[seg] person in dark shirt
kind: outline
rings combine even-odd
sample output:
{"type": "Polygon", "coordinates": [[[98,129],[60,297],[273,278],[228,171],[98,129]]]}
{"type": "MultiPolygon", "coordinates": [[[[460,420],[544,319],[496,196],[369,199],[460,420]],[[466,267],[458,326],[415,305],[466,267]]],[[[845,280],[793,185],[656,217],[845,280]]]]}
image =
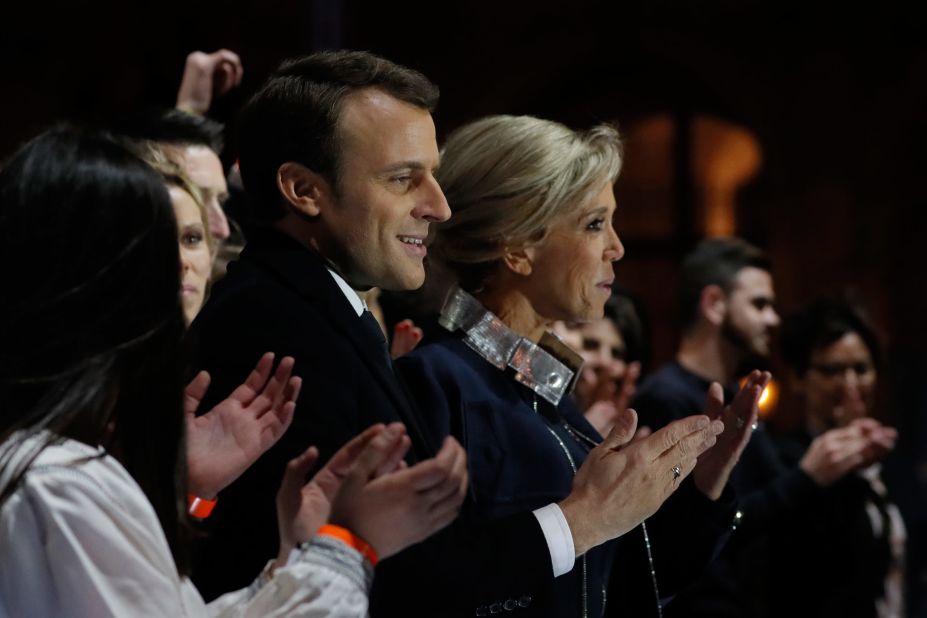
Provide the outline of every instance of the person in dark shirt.
{"type": "MultiPolygon", "coordinates": [[[[676,359],[643,381],[632,402],[643,424],[655,430],[700,408],[713,381],[723,385],[724,399],[729,400],[738,390],[737,379],[745,370],[769,357],[773,333],[779,324],[769,260],[763,252],[740,238],[722,238],[705,240],[683,261],[678,293],[678,308],[683,332],[676,359]]],[[[702,578],[678,596],[668,608],[667,616],[720,618],[767,615],[771,595],[789,593],[775,588],[773,575],[768,568],[770,526],[784,518],[800,516],[823,488],[870,462],[884,450],[881,445],[890,439],[891,431],[874,422],[865,426],[855,425],[829,431],[817,437],[796,467],[785,466],[763,425],[758,425],[730,479],[741,500],[742,522],[732,540],[702,578]]]]}

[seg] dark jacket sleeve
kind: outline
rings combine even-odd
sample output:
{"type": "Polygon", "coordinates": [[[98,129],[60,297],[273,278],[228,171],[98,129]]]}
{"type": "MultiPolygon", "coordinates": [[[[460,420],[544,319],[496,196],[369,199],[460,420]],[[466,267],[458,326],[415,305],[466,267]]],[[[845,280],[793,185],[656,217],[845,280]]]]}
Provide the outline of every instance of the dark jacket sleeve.
{"type": "MultiPolygon", "coordinates": [[[[553,580],[551,560],[545,539],[534,513],[526,512],[487,522],[477,521],[472,512],[473,497],[470,492],[458,519],[438,534],[384,562],[378,567],[371,605],[371,616],[393,616],[400,607],[402,616],[474,616],[478,608],[514,601],[529,606],[538,604],[553,580]]],[[[397,371],[402,377],[408,390],[413,394],[424,424],[432,435],[442,437],[456,434],[452,427],[450,408],[459,402],[459,393],[444,389],[435,372],[442,369],[433,362],[420,358],[404,357],[396,363],[397,371]]]]}
{"type": "Polygon", "coordinates": [[[195,548],[193,579],[206,600],[249,584],[267,561],[277,554],[278,540],[275,499],[287,462],[313,444],[320,449],[320,462],[324,462],[346,441],[370,424],[364,414],[364,390],[353,385],[355,361],[324,328],[308,329],[315,320],[311,313],[297,317],[288,315],[287,303],[275,303],[258,291],[241,295],[231,294],[218,305],[209,305],[194,323],[192,332],[199,352],[198,368],[210,371],[212,381],[200,411],[206,411],[230,394],[246,377],[264,352],[274,352],[277,361],[287,354],[296,359],[294,373],[304,381],[291,426],[281,439],[231,485],[222,491],[212,515],[202,523],[204,535],[195,548]]]}
{"type": "Polygon", "coordinates": [[[742,523],[738,530],[738,535],[747,537],[767,533],[773,524],[797,517],[822,492],[807,474],[797,466],[789,467],[781,460],[767,431],[762,427],[756,430],[732,474],[731,483],[740,497],[740,507],[743,513],[742,523]]]}

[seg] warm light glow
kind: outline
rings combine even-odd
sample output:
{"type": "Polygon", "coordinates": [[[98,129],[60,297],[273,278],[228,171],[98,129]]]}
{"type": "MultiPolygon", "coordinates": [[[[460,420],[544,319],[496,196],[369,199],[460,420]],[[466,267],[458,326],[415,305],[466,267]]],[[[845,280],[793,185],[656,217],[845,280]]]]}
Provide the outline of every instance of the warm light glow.
{"type": "MultiPolygon", "coordinates": [[[[775,410],[779,396],[779,385],[775,380],[771,380],[761,395],[758,403],[760,420],[765,420],[772,416],[775,410]]],[[[744,378],[740,384],[741,387],[745,384],[746,378],[744,378]]]]}
{"type": "Polygon", "coordinates": [[[747,129],[714,117],[700,115],[693,120],[691,131],[692,147],[691,158],[693,183],[701,209],[700,214],[702,230],[707,237],[730,236],[736,234],[736,196],[738,191],[757,175],[762,165],[763,156],[760,144],[756,136],[747,129]]]}
{"type": "Polygon", "coordinates": [[[759,399],[758,404],[760,408],[764,408],[766,403],[770,397],[769,387],[767,386],[764,390],[759,399]]]}

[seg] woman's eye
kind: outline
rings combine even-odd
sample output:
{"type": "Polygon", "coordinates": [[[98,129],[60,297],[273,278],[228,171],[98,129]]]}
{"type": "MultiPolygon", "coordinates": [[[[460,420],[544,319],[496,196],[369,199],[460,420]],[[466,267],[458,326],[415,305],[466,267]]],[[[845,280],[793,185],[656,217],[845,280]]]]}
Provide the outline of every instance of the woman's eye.
{"type": "Polygon", "coordinates": [[[186,233],[181,237],[181,241],[184,245],[189,246],[195,246],[203,241],[203,236],[198,233],[186,233]]]}
{"type": "Polygon", "coordinates": [[[604,226],[605,220],[604,218],[599,217],[590,222],[587,226],[587,230],[594,231],[598,231],[602,230],[604,226]]]}

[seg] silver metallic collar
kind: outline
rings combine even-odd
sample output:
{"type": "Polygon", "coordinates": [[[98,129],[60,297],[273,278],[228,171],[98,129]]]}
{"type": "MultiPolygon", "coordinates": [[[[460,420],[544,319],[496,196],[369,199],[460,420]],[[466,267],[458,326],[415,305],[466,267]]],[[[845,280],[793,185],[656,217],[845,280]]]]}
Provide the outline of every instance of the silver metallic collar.
{"type": "Polygon", "coordinates": [[[575,376],[579,375],[583,359],[567,346],[554,334],[547,332],[538,344],[514,332],[470,294],[456,286],[451,291],[444,305],[439,322],[441,326],[450,331],[462,330],[466,335],[463,341],[482,357],[500,370],[510,367],[515,371],[515,379],[555,406],[559,404],[563,396],[572,390],[575,376]]]}

